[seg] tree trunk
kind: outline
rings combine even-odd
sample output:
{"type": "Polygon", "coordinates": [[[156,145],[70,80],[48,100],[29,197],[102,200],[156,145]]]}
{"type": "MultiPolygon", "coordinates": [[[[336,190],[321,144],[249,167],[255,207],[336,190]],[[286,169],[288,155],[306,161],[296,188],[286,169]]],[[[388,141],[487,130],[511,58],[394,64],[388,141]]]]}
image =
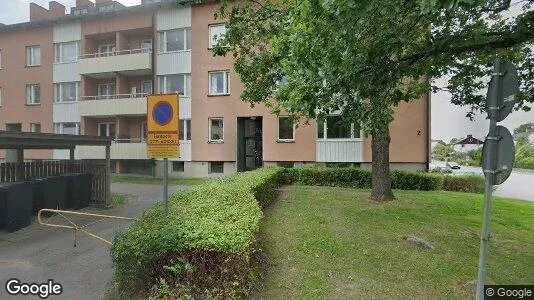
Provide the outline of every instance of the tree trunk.
{"type": "Polygon", "coordinates": [[[372,186],[371,199],[377,201],[386,201],[393,200],[394,196],[391,189],[390,175],[389,158],[390,135],[388,127],[386,130],[379,134],[373,135],[372,140],[372,186]]]}

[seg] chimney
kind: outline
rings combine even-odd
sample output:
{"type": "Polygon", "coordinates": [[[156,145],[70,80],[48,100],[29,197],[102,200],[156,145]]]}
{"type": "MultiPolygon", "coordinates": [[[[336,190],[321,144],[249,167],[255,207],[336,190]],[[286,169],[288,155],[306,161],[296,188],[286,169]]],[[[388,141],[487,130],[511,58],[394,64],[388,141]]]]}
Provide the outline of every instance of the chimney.
{"type": "Polygon", "coordinates": [[[55,1],[51,1],[49,4],[49,10],[34,3],[30,3],[30,21],[35,21],[48,20],[55,19],[60,17],[65,16],[65,6],[55,1]]]}
{"type": "Polygon", "coordinates": [[[76,0],[76,7],[85,6],[94,6],[94,3],[92,1],[88,0],[76,0]]]}
{"type": "Polygon", "coordinates": [[[38,21],[48,19],[48,10],[34,3],[30,3],[30,21],[38,21]]]}
{"type": "Polygon", "coordinates": [[[50,1],[49,4],[49,15],[51,19],[54,19],[65,16],[66,7],[63,5],[55,1],[50,1]]]}

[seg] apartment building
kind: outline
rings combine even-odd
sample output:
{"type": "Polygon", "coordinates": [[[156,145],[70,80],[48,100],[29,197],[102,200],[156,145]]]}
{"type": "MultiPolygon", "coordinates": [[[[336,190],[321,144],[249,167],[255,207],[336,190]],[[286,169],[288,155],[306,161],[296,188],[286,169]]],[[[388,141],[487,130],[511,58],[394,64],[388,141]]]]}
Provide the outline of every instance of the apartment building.
{"type": "MultiPolygon", "coordinates": [[[[297,166],[317,164],[326,165],[334,164],[371,166],[371,141],[361,135],[358,124],[343,125],[341,116],[333,114],[324,122],[312,122],[295,126],[285,115],[275,116],[260,104],[253,108],[239,99],[243,86],[234,70],[232,57],[214,57],[209,49],[225,31],[224,21],[214,19],[216,1],[143,0],[141,5],[126,7],[112,0],[79,0],[67,15],[62,4],[52,1],[47,9],[30,3],[30,22],[0,26],[0,129],[108,136],[115,140],[110,151],[116,173],[141,173],[162,175],[162,161],[148,159],[146,151],[146,95],[153,93],[180,93],[180,158],[171,160],[170,175],[202,177],[217,176],[269,165],[297,166]]],[[[392,138],[390,158],[393,168],[421,170],[426,168],[429,158],[430,113],[429,98],[425,96],[419,100],[400,105],[396,110],[395,119],[390,128],[392,138]]],[[[86,146],[76,148],[76,159],[104,159],[104,149],[86,146]]],[[[68,153],[56,150],[25,153],[25,157],[32,159],[67,159],[68,153]]],[[[9,159],[9,153],[0,153],[0,158],[9,159]]]]}

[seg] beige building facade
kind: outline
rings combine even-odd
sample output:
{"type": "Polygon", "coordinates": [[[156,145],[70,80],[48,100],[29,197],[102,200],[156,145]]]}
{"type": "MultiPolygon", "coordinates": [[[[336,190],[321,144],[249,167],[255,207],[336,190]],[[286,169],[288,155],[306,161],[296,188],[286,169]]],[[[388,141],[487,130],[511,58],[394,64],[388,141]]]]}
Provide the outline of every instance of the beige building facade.
{"type": "MultiPolygon", "coordinates": [[[[108,136],[114,139],[111,155],[116,173],[138,173],[162,175],[162,161],[148,159],[146,152],[146,98],[151,93],[180,93],[180,158],[171,159],[170,176],[208,177],[248,170],[263,166],[350,165],[369,167],[372,160],[370,138],[361,136],[357,124],[344,124],[342,116],[331,115],[325,122],[303,121],[294,126],[285,115],[275,116],[263,105],[250,106],[240,100],[242,86],[231,57],[214,57],[210,49],[225,30],[224,21],[213,19],[217,2],[203,1],[193,4],[179,4],[180,1],[143,0],[141,5],[126,7],[115,1],[103,0],[77,0],[77,5],[67,14],[61,4],[51,1],[48,9],[30,4],[31,21],[27,23],[0,26],[0,129],[108,136]]],[[[426,170],[429,159],[430,119],[429,96],[396,107],[394,122],[390,125],[391,137],[390,156],[392,167],[413,170],[426,170]]],[[[75,154],[77,159],[102,159],[105,151],[97,147],[78,147],[75,154]]],[[[66,159],[69,154],[61,151],[35,151],[24,155],[30,159],[66,159]]],[[[9,153],[0,153],[0,159],[9,160],[9,153]]]]}

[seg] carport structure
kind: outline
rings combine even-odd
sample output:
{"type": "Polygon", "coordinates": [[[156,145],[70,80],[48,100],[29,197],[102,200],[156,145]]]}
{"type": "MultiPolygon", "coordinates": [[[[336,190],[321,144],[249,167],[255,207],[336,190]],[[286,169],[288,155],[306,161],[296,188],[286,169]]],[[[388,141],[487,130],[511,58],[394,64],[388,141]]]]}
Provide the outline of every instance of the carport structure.
{"type": "Polygon", "coordinates": [[[110,156],[111,138],[105,137],[98,137],[79,135],[72,135],[41,133],[19,132],[0,131],[0,149],[13,150],[16,152],[16,160],[0,164],[0,182],[8,182],[29,180],[41,177],[59,175],[72,172],[85,172],[93,175],[93,189],[92,204],[98,204],[109,205],[111,198],[111,181],[110,156]],[[29,162],[24,162],[24,149],[67,149],[70,153],[69,160],[33,161],[29,162]],[[75,150],[76,146],[101,146],[105,147],[106,158],[104,163],[101,161],[93,161],[75,160],[75,150]]]}

